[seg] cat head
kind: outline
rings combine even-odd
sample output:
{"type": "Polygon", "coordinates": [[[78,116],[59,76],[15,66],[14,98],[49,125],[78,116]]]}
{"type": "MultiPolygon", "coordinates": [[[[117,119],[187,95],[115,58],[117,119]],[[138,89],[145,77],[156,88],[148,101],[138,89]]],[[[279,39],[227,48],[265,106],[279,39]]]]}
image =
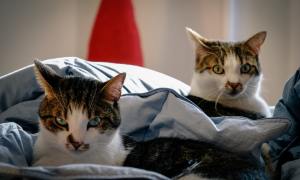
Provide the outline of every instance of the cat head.
{"type": "Polygon", "coordinates": [[[99,144],[103,146],[111,141],[119,126],[121,121],[119,108],[117,103],[121,95],[121,90],[126,74],[122,73],[103,83],[97,80],[88,78],[71,76],[61,77],[52,69],[39,61],[35,61],[35,72],[37,80],[45,92],[45,96],[42,101],[39,108],[40,124],[40,135],[44,136],[44,140],[64,151],[71,152],[83,152],[93,148],[99,144]]]}
{"type": "Polygon", "coordinates": [[[191,29],[187,28],[187,32],[195,44],[196,54],[196,58],[194,72],[191,85],[191,94],[203,96],[209,100],[224,99],[232,99],[243,96],[251,96],[257,93],[259,89],[261,76],[261,70],[260,63],[258,58],[261,46],[266,38],[266,32],[259,32],[243,42],[224,42],[207,40],[196,32],[191,29]]]}

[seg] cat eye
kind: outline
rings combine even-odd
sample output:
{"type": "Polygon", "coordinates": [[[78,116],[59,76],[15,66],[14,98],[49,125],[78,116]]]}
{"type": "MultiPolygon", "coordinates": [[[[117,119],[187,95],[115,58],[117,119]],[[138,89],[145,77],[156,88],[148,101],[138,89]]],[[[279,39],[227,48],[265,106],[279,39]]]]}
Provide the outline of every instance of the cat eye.
{"type": "Polygon", "coordinates": [[[88,125],[90,127],[97,127],[99,124],[101,120],[100,117],[96,116],[98,117],[94,117],[94,118],[89,120],[88,125]]]}
{"type": "Polygon", "coordinates": [[[240,72],[243,73],[249,73],[251,69],[251,65],[247,63],[242,65],[241,64],[240,72]]]}
{"type": "Polygon", "coordinates": [[[62,126],[66,126],[67,124],[67,123],[64,119],[56,117],[55,120],[58,125],[62,126]]]}
{"type": "Polygon", "coordinates": [[[219,74],[224,74],[224,69],[219,65],[214,65],[212,69],[214,73],[219,74]]]}

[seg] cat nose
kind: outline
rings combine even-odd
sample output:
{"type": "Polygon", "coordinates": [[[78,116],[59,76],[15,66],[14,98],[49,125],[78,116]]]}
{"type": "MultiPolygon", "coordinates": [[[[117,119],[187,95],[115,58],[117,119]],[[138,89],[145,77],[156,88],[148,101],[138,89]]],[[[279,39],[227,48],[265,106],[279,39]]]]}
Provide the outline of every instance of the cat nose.
{"type": "Polygon", "coordinates": [[[240,83],[235,83],[228,81],[227,81],[226,85],[228,88],[228,86],[232,88],[233,89],[237,89],[242,87],[242,84],[240,83]]]}
{"type": "Polygon", "coordinates": [[[79,146],[80,148],[83,143],[77,142],[73,142],[71,143],[75,150],[78,150],[79,146]]]}
{"type": "Polygon", "coordinates": [[[71,133],[67,138],[67,141],[73,146],[75,150],[78,150],[80,146],[81,147],[83,144],[83,142],[76,141],[71,133]]]}

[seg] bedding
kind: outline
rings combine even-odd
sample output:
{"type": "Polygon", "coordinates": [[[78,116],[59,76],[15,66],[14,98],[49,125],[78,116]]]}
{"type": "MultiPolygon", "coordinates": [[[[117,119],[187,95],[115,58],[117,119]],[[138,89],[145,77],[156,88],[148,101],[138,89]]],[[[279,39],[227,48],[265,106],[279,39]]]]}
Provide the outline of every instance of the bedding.
{"type": "MultiPolygon", "coordinates": [[[[203,111],[183,96],[189,92],[189,86],[180,81],[161,73],[144,68],[130,65],[97,62],[90,62],[74,57],[45,60],[44,62],[53,68],[59,75],[69,75],[84,76],[105,81],[121,72],[126,72],[127,76],[122,91],[123,95],[120,100],[121,118],[122,116],[121,132],[139,141],[149,140],[158,137],[175,137],[196,139],[212,143],[231,151],[242,153],[251,153],[256,158],[260,159],[260,153],[259,148],[262,143],[280,136],[287,129],[292,129],[289,122],[284,115],[279,118],[262,119],[256,122],[243,117],[228,117],[210,118],[203,113],[203,111]]],[[[169,179],[157,173],[134,168],[98,165],[94,164],[73,164],[56,167],[31,167],[32,151],[38,129],[38,117],[37,112],[39,103],[43,95],[43,91],[36,82],[32,65],[1,77],[0,82],[0,166],[0,178],[25,177],[30,178],[59,179],[63,178],[70,179],[137,179],[141,178],[148,179],[169,179]]]]}
{"type": "Polygon", "coordinates": [[[300,146],[299,131],[300,109],[300,67],[295,73],[286,83],[281,97],[275,107],[273,117],[285,118],[289,120],[291,125],[287,132],[281,136],[269,142],[271,149],[271,155],[274,162],[277,166],[276,170],[279,175],[283,179],[300,179],[300,146]]]}

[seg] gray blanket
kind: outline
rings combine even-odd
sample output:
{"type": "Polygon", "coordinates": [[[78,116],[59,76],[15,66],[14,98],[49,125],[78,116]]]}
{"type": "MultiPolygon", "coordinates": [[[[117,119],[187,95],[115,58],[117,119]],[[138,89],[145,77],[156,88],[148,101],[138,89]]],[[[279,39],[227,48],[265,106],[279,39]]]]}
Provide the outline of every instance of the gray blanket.
{"type": "Polygon", "coordinates": [[[274,164],[277,164],[277,171],[283,180],[284,179],[289,180],[293,179],[298,180],[300,179],[300,145],[299,132],[300,110],[300,69],[298,69],[292,77],[286,82],[281,99],[278,102],[275,107],[274,114],[273,116],[279,118],[285,118],[289,120],[291,125],[287,132],[281,136],[269,142],[271,146],[272,157],[274,161],[274,164]]]}
{"type": "MultiPolygon", "coordinates": [[[[288,120],[280,118],[266,119],[254,121],[241,117],[233,117],[209,118],[197,107],[182,95],[188,93],[189,87],[180,81],[160,73],[144,68],[133,66],[108,63],[92,63],[76,58],[62,58],[45,61],[61,75],[73,75],[94,78],[105,81],[121,72],[126,72],[127,76],[122,92],[123,96],[120,100],[120,106],[122,119],[121,128],[121,133],[130,136],[139,141],[149,140],[158,137],[173,137],[195,139],[212,143],[231,151],[241,153],[251,153],[255,158],[260,159],[260,153],[259,148],[262,143],[275,138],[284,132],[289,126],[288,120]]],[[[135,178],[158,179],[168,179],[156,173],[133,168],[106,166],[94,164],[73,164],[56,167],[30,167],[32,156],[32,150],[38,130],[38,120],[37,109],[43,95],[43,91],[38,85],[35,79],[32,66],[29,66],[0,78],[0,96],[1,100],[0,111],[0,178],[24,177],[50,179],[59,179],[63,178],[76,179],[92,179],[96,178],[111,179],[131,179],[135,178]]]]}

